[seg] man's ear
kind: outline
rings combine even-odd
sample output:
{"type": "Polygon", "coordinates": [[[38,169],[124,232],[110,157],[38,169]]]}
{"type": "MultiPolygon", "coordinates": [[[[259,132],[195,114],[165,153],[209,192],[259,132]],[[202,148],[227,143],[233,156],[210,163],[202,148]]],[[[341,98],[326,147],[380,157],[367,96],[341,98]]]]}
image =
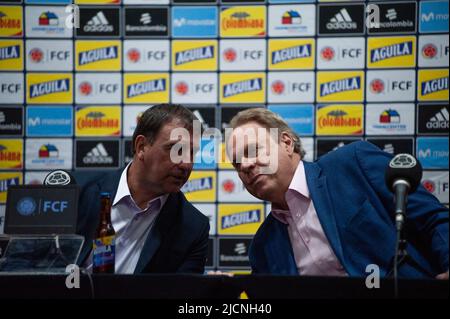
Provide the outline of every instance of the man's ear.
{"type": "Polygon", "coordinates": [[[146,137],[142,135],[138,135],[135,140],[135,145],[134,143],[135,149],[135,154],[137,159],[139,160],[143,160],[144,158],[144,149],[147,143],[147,141],[146,137]]]}
{"type": "Polygon", "coordinates": [[[294,141],[291,135],[290,135],[286,132],[282,132],[281,134],[280,141],[289,155],[292,155],[294,152],[294,141]]]}

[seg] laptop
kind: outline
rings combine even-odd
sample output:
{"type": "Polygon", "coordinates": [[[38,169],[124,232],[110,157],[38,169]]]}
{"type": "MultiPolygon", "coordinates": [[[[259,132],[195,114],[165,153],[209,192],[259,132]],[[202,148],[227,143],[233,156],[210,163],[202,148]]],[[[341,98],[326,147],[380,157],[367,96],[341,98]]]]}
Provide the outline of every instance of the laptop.
{"type": "Polygon", "coordinates": [[[83,237],[75,234],[76,230],[78,210],[78,196],[79,190],[76,185],[57,186],[37,185],[22,185],[8,187],[5,217],[4,232],[9,241],[5,251],[0,261],[0,274],[11,273],[15,274],[20,273],[64,273],[67,265],[76,263],[84,241],[83,237]]]}

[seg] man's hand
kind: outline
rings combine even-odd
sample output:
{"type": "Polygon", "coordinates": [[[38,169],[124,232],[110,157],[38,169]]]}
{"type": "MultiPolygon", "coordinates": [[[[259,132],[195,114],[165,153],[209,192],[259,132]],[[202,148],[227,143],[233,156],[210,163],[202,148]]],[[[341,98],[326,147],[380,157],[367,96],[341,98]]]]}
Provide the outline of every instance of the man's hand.
{"type": "Polygon", "coordinates": [[[447,273],[443,273],[436,276],[436,279],[441,280],[449,280],[449,271],[445,272],[447,273]]]}

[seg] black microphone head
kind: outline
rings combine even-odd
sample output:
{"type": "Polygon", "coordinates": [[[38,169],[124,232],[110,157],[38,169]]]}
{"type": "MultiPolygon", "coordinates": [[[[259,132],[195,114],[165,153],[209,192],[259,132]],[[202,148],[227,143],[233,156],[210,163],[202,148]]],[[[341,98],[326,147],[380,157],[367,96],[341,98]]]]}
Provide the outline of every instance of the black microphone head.
{"type": "Polygon", "coordinates": [[[420,183],[422,178],[422,167],[419,161],[413,156],[409,154],[403,153],[395,156],[389,163],[385,173],[385,179],[387,187],[394,193],[394,183],[398,180],[403,180],[408,182],[410,186],[409,193],[411,193],[415,191],[420,183]]]}
{"type": "Polygon", "coordinates": [[[75,185],[76,183],[75,178],[68,172],[64,170],[57,170],[50,172],[44,179],[43,184],[49,186],[54,186],[75,185]]]}

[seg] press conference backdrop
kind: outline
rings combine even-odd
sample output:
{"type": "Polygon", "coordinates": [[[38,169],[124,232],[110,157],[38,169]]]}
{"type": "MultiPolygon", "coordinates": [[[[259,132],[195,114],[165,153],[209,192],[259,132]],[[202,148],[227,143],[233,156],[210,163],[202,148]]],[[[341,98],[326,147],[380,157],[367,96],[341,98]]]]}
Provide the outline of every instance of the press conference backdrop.
{"type": "MultiPolygon", "coordinates": [[[[355,1],[271,0],[267,1],[153,0],[79,0],[80,27],[72,28],[65,26],[71,12],[64,10],[71,0],[0,0],[0,232],[2,227],[7,188],[11,185],[40,182],[49,171],[58,168],[69,170],[108,170],[122,167],[131,160],[130,141],[139,114],[151,105],[169,102],[187,104],[198,116],[206,127],[226,128],[233,115],[248,107],[266,107],[280,114],[300,135],[307,153],[307,160],[312,160],[349,142],[365,139],[392,153],[407,152],[417,156],[425,169],[423,184],[445,204],[449,203],[448,180],[449,76],[448,1],[355,1]],[[368,5],[377,5],[380,16],[379,24],[366,25],[368,5]]],[[[246,272],[248,268],[247,245],[271,208],[247,193],[229,163],[214,160],[205,140],[203,155],[183,190],[187,196],[211,221],[211,231],[208,267],[246,272]]]]}

